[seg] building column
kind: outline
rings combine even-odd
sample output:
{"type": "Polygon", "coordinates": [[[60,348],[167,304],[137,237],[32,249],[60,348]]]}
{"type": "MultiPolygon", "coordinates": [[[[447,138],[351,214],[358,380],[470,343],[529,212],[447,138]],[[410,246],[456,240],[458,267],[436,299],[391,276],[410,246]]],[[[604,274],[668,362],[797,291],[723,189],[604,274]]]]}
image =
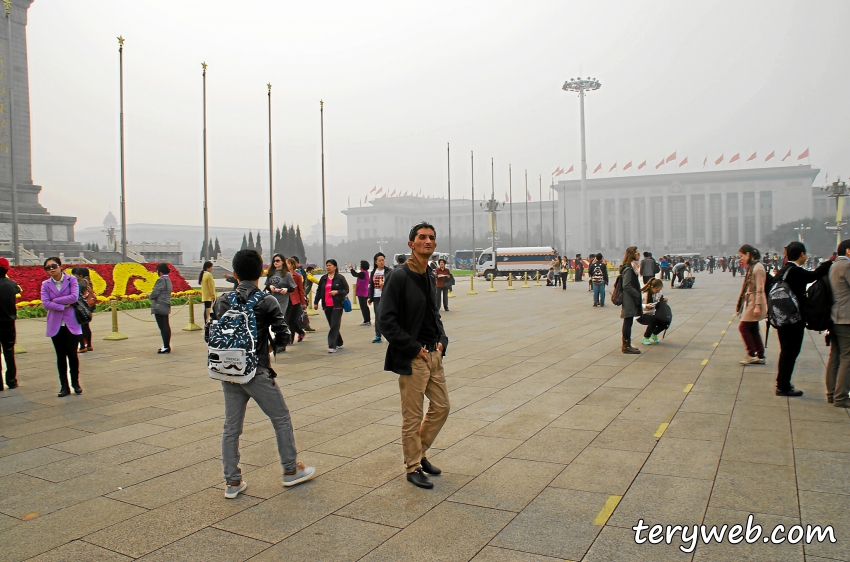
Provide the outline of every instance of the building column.
{"type": "Polygon", "coordinates": [[[724,192],[721,195],[721,242],[723,246],[729,244],[728,213],[728,193],[724,192]]]}
{"type": "Polygon", "coordinates": [[[687,225],[686,232],[686,244],[688,249],[692,251],[694,244],[694,227],[693,220],[694,216],[693,211],[693,198],[691,193],[686,193],[686,221],[687,225]]]}
{"type": "Polygon", "coordinates": [[[635,243],[638,231],[638,219],[636,211],[635,201],[635,197],[630,197],[629,202],[630,232],[628,233],[629,239],[624,241],[623,246],[624,248],[635,243]]]}
{"type": "Polygon", "coordinates": [[[671,234],[671,225],[670,214],[669,195],[664,194],[663,199],[663,234],[664,238],[663,242],[665,251],[670,246],[671,234]]]}
{"type": "Polygon", "coordinates": [[[606,213],[606,199],[599,199],[599,216],[598,223],[601,231],[600,234],[600,246],[607,249],[608,245],[608,229],[606,213]]]}
{"type": "Polygon", "coordinates": [[[652,247],[653,239],[652,219],[651,206],[651,197],[645,197],[645,238],[646,236],[645,245],[648,252],[651,245],[652,247]]]}
{"type": "Polygon", "coordinates": [[[739,239],[737,243],[738,245],[742,245],[750,242],[745,239],[745,231],[744,233],[745,222],[743,200],[743,193],[739,187],[739,191],[737,195],[738,215],[738,237],[739,239]]]}
{"type": "Polygon", "coordinates": [[[761,240],[761,214],[760,195],[760,191],[755,191],[754,194],[755,205],[754,214],[754,223],[755,221],[754,229],[755,237],[754,244],[756,245],[760,244],[761,240]]]}
{"type": "Polygon", "coordinates": [[[712,221],[713,217],[711,207],[711,194],[706,192],[705,196],[705,242],[707,247],[713,250],[713,223],[712,221]]]}
{"type": "Polygon", "coordinates": [[[615,239],[611,245],[615,249],[623,247],[623,228],[622,203],[621,199],[617,198],[614,201],[615,208],[614,212],[615,218],[615,239]]]}

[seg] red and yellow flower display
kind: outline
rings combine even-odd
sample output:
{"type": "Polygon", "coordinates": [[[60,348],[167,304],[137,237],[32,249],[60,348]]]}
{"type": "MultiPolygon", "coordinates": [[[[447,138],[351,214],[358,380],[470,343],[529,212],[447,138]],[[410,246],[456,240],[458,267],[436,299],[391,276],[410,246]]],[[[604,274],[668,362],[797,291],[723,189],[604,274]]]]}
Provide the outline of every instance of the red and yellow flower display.
{"type": "MultiPolygon", "coordinates": [[[[94,291],[99,301],[118,300],[139,300],[147,297],[153,288],[158,276],[155,270],[157,263],[142,263],[127,262],[115,264],[86,264],[81,266],[88,268],[94,291]]],[[[40,294],[41,284],[48,276],[42,266],[15,266],[9,271],[8,276],[22,287],[22,292],[17,298],[16,304],[18,308],[41,305],[40,294]]],[[[169,277],[172,283],[173,291],[172,296],[181,296],[199,293],[190,287],[186,280],[174,266],[169,264],[170,272],[169,277]]],[[[69,274],[77,265],[69,264],[62,267],[69,274]]]]}

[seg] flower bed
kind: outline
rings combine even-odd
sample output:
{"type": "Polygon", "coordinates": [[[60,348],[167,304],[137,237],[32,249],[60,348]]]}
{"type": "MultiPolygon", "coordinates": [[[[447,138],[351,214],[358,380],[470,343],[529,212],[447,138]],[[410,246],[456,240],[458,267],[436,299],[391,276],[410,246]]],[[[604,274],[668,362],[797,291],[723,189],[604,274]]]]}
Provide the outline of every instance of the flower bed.
{"type": "MultiPolygon", "coordinates": [[[[99,303],[95,308],[96,313],[108,308],[108,301],[118,300],[120,309],[141,308],[150,308],[148,296],[159,276],[155,270],[157,263],[138,263],[126,262],[117,264],[86,264],[81,266],[89,269],[93,289],[99,303]]],[[[46,312],[41,305],[40,295],[41,283],[49,277],[42,266],[19,266],[11,268],[7,276],[21,285],[22,292],[17,297],[18,318],[44,317],[46,312]]],[[[172,283],[172,301],[183,299],[178,304],[185,304],[187,296],[200,294],[200,291],[193,290],[177,268],[169,264],[170,272],[169,277],[172,283]]],[[[79,265],[67,264],[63,266],[65,272],[71,275],[71,270],[79,265]]]]}

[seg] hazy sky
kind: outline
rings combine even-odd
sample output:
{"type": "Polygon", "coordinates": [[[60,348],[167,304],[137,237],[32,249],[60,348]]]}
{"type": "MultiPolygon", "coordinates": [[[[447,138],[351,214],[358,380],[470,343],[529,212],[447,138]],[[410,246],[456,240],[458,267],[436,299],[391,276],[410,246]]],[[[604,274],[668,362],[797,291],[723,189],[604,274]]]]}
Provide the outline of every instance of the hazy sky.
{"type": "Polygon", "coordinates": [[[706,154],[710,170],[717,155],[758,152],[758,163],[771,151],[797,154],[810,147],[811,164],[833,177],[850,173],[847,24],[850,20],[850,2],[806,0],[532,2],[283,2],[279,0],[225,1],[36,0],[29,11],[28,35],[34,182],[45,187],[41,200],[51,213],[79,216],[78,228],[98,225],[110,207],[117,214],[119,197],[118,34],[124,36],[127,221],[202,225],[202,134],[201,61],[207,61],[210,220],[212,225],[268,228],[268,137],[266,83],[273,83],[275,222],[296,221],[308,229],[321,215],[319,99],[325,101],[325,152],[329,232],[344,234],[345,217],[339,211],[375,186],[444,196],[446,188],[446,142],[452,142],[452,194],[469,196],[470,150],[475,150],[476,194],[490,189],[490,157],[495,158],[497,196],[503,199],[512,163],[515,199],[520,199],[523,169],[528,169],[535,200],[539,173],[546,185],[555,167],[580,166],[578,97],[561,91],[563,81],[580,73],[600,79],[603,89],[589,94],[586,106],[588,165],[591,170],[601,161],[606,176],[611,163],[648,160],[644,173],[673,151],[689,158],[689,171],[698,171],[706,154]]]}

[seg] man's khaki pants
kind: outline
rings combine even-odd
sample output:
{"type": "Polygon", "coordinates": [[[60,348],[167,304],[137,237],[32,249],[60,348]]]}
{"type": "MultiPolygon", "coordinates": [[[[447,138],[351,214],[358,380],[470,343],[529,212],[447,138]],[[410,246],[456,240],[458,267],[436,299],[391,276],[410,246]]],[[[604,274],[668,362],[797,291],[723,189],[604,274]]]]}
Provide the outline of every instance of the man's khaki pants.
{"type": "Polygon", "coordinates": [[[435,439],[446,420],[450,409],[449,399],[442,362],[442,353],[438,351],[428,352],[428,361],[417,357],[411,362],[412,375],[399,375],[402,418],[402,443],[405,466],[408,473],[412,472],[421,467],[420,461],[435,439]],[[430,403],[427,414],[423,417],[424,396],[428,397],[430,403]]]}

